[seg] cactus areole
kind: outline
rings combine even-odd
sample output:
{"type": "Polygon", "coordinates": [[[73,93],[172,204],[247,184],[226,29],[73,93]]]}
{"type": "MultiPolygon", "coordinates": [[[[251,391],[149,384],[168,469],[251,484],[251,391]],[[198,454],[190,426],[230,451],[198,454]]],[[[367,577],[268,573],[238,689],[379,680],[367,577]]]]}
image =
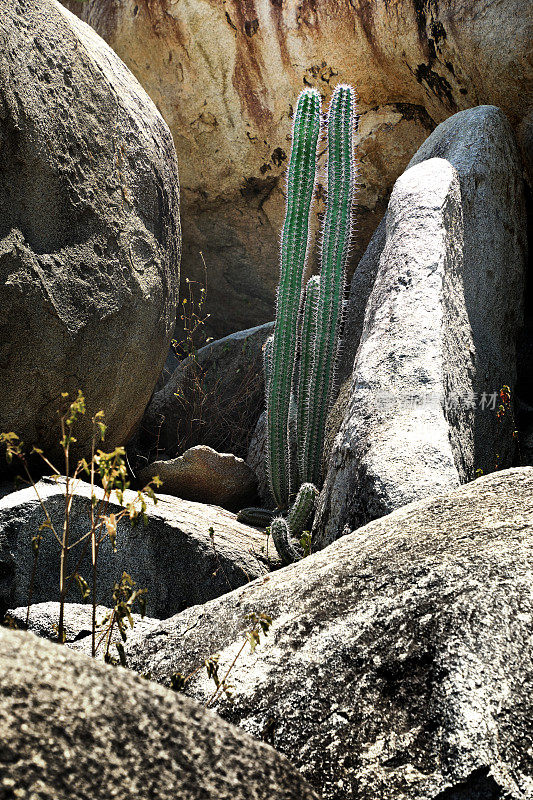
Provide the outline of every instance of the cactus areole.
{"type": "Polygon", "coordinates": [[[282,235],[280,280],[273,338],[265,352],[265,384],[267,400],[267,433],[268,473],[273,496],[280,510],[285,510],[301,484],[308,483],[320,486],[322,478],[322,456],[326,420],[333,393],[342,319],[345,273],[352,227],[351,220],[354,196],[355,168],[353,153],[353,133],[355,118],[355,93],[351,86],[338,85],[333,92],[328,115],[327,202],[323,226],[320,276],[313,276],[304,288],[303,280],[309,240],[309,221],[316,175],[318,137],[320,132],[320,98],[315,89],[306,89],[300,94],[294,119],[293,142],[287,179],[287,209],[282,235]],[[295,403],[296,445],[291,448],[289,418],[295,403]],[[297,386],[294,377],[297,355],[299,364],[297,386]],[[300,308],[304,309],[300,332],[298,326],[300,308]],[[290,463],[295,449],[297,464],[290,463]]]}

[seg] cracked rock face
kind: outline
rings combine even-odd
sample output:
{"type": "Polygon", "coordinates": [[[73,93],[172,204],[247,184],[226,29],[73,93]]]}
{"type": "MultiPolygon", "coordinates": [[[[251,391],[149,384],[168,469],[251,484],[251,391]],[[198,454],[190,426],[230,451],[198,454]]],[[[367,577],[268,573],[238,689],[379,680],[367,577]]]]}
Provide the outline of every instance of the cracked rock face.
{"type": "Polygon", "coordinates": [[[177,160],[170,131],[147,94],[117,56],[94,31],[53,0],[0,0],[0,51],[0,301],[0,431],[15,431],[28,446],[34,444],[56,455],[60,436],[57,410],[62,392],[84,391],[88,412],[75,429],[80,447],[88,444],[92,435],[91,416],[102,408],[106,414],[108,450],[124,443],[141,417],[164,361],[175,321],[179,272],[180,236],[177,160]]]}
{"type": "MultiPolygon", "coordinates": [[[[246,0],[181,0],[175,3],[168,0],[91,0],[79,8],[82,15],[116,50],[158,105],[173,134],[180,162],[184,225],[184,275],[201,279],[204,271],[198,251],[202,250],[209,270],[208,305],[212,333],[219,336],[272,318],[274,293],[277,284],[279,230],[284,214],[284,179],[290,148],[291,115],[299,92],[306,85],[316,86],[327,103],[337,82],[352,82],[359,92],[361,117],[356,138],[360,175],[352,264],[358,261],[382,215],[394,181],[435,126],[457,111],[488,102],[501,108],[526,141],[532,120],[522,127],[531,103],[531,65],[529,54],[531,31],[522,0],[459,2],[452,0],[403,0],[377,3],[366,0],[246,0]]],[[[324,209],[324,179],[319,178],[317,213],[324,209]]]]}
{"type": "MultiPolygon", "coordinates": [[[[273,617],[272,627],[253,655],[246,649],[228,678],[234,687],[233,701],[218,704],[220,714],[286,755],[327,800],[528,800],[533,794],[533,666],[531,649],[533,542],[533,468],[523,468],[496,473],[439,496],[411,504],[344,537],[319,553],[200,607],[191,608],[127,640],[128,664],[166,685],[175,670],[188,674],[213,653],[219,652],[221,675],[240,649],[247,614],[265,612],[273,617]]],[[[204,701],[212,694],[212,684],[201,670],[189,689],[194,698],[204,701]]]]}
{"type": "Polygon", "coordinates": [[[149,798],[153,800],[216,800],[319,800],[317,795],[286,759],[267,746],[254,740],[189,699],[154,684],[125,670],[97,663],[87,657],[38,638],[32,634],[0,628],[0,736],[2,743],[0,755],[0,794],[2,798],[29,797],[47,800],[70,800],[74,797],[89,797],[93,800],[107,800],[111,797],[149,798]]]}

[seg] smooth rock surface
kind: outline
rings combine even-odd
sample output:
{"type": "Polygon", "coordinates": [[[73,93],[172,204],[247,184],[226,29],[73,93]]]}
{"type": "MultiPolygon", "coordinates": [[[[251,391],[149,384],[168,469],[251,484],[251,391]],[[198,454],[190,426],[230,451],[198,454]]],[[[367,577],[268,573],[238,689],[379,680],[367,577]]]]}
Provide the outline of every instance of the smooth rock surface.
{"type": "Polygon", "coordinates": [[[486,472],[512,465],[515,451],[511,414],[498,421],[496,396],[505,384],[514,392],[516,377],[515,343],[522,321],[525,264],[527,252],[523,181],[517,148],[509,123],[499,109],[485,106],[458,113],[440,125],[413,158],[409,169],[397,182],[389,208],[352,280],[340,373],[342,377],[354,371],[342,387],[337,402],[330,413],[325,450],[328,468],[315,525],[315,544],[322,547],[346,531],[411,501],[473,477],[477,469],[486,472]],[[435,157],[451,165],[459,177],[462,224],[451,227],[443,217],[447,246],[458,250],[442,288],[431,263],[430,249],[437,244],[423,227],[424,207],[433,187],[429,184],[427,197],[399,196],[403,183],[413,170],[422,170],[435,157]],[[441,397],[449,407],[435,410],[441,421],[437,427],[423,416],[428,409],[427,397],[436,391],[426,369],[441,363],[441,397]],[[440,355],[428,349],[427,325],[443,325],[440,355]],[[446,466],[441,454],[452,447],[456,476],[448,456],[446,466]],[[462,303],[461,320],[452,309],[462,303]],[[442,323],[432,317],[431,302],[442,323]],[[397,258],[397,247],[402,249],[403,261],[397,258]],[[422,406],[410,408],[417,397],[422,406]],[[425,260],[426,273],[418,270],[425,260]]]}
{"type": "Polygon", "coordinates": [[[27,633],[0,629],[0,669],[2,676],[0,691],[0,793],[3,798],[28,797],[44,800],[71,800],[74,796],[102,800],[117,797],[144,800],[266,800],[275,797],[281,800],[318,800],[317,796],[288,762],[271,748],[254,740],[189,699],[154,684],[119,667],[107,666],[27,633]]]}
{"type": "Polygon", "coordinates": [[[272,322],[254,328],[236,332],[206,345],[198,350],[195,356],[182,361],[159,391],[154,394],[142,420],[137,447],[141,453],[160,458],[162,452],[168,457],[180,455],[189,447],[202,444],[244,458],[257,420],[264,407],[263,347],[274,326],[272,322]]]}
{"type": "Polygon", "coordinates": [[[335,443],[313,530],[313,549],[320,549],[343,534],[412,501],[460,485],[473,473],[472,408],[466,405],[451,406],[456,396],[462,400],[472,393],[473,343],[464,301],[463,278],[463,225],[459,179],[456,170],[444,159],[432,159],[406,171],[396,182],[387,213],[387,239],[366,313],[364,329],[351,382],[342,425],[335,443]]]}
{"type": "MultiPolygon", "coordinates": [[[[162,367],[174,327],[178,291],[180,247],[179,190],[176,156],[170,131],[145,91],[117,56],[94,31],[53,0],[0,0],[0,232],[0,431],[15,431],[28,446],[36,445],[57,457],[60,436],[57,409],[63,392],[84,391],[89,413],[78,423],[76,436],[81,450],[86,450],[92,433],[91,416],[103,408],[108,426],[107,446],[123,444],[140,419],[162,367]]],[[[0,471],[6,468],[2,457],[0,471]]]]}
{"type": "Polygon", "coordinates": [[[196,502],[207,503],[235,509],[254,499],[257,491],[257,479],[251,467],[243,460],[229,453],[219,453],[203,444],[189,449],[180,457],[166,461],[156,461],[137,473],[137,477],[141,484],[146,484],[157,474],[162,482],[162,489],[165,493],[196,502]]]}
{"type": "MultiPolygon", "coordinates": [[[[533,612],[533,468],[522,468],[489,475],[451,492],[413,503],[340,539],[324,550],[226,596],[157,624],[148,634],[130,638],[126,654],[134,668],[165,684],[176,669],[186,675],[212,653],[220,652],[220,669],[232,662],[241,644],[249,613],[267,612],[273,619],[272,628],[253,655],[246,649],[231,672],[233,703],[220,702],[218,712],[286,755],[327,800],[489,800],[528,800],[533,794],[533,669],[531,639],[533,612]]],[[[210,695],[210,683],[202,670],[189,691],[203,701],[210,695]]]]}
{"type": "MultiPolygon", "coordinates": [[[[124,571],[131,575],[138,588],[147,588],[146,613],[151,617],[165,618],[190,605],[202,603],[267,573],[270,564],[279,565],[274,548],[269,542],[266,556],[266,536],[256,529],[237,522],[235,515],[220,508],[160,494],[157,505],[148,500],[146,527],[140,521],[134,529],[126,519],[118,523],[116,541],[117,552],[113,553],[110,539],[105,535],[100,548],[97,585],[97,602],[107,606],[110,602],[114,583],[120,579],[124,571]]],[[[0,502],[0,576],[5,569],[2,587],[5,608],[26,605],[33,562],[31,542],[45,516],[32,488],[28,488],[6,496],[0,502]]],[[[32,598],[33,603],[59,600],[59,544],[44,530],[41,544],[32,598]]],[[[64,483],[43,478],[36,486],[57,531],[61,531],[64,517],[64,483]]],[[[89,530],[90,485],[80,481],[72,504],[70,541],[75,542],[89,530]]],[[[91,586],[90,549],[84,553],[77,570],[91,586]]],[[[70,551],[69,564],[74,568],[83,552],[81,543],[70,551]]],[[[66,598],[73,603],[81,600],[78,585],[74,582],[66,598]]],[[[122,507],[113,499],[109,504],[107,514],[120,513],[122,507]]],[[[125,503],[133,500],[137,494],[129,489],[125,494],[125,503]]],[[[100,500],[104,491],[95,487],[95,494],[100,500]]]]}
{"type": "MultiPolygon", "coordinates": [[[[336,83],[352,83],[358,91],[361,116],[356,138],[360,176],[352,266],[358,262],[385,209],[392,186],[415,152],[435,126],[457,111],[490,102],[502,108],[516,131],[532,132],[530,111],[533,99],[532,24],[524,0],[402,0],[374,2],[367,0],[182,0],[173,3],[162,0],[92,0],[79,6],[83,17],[105,38],[129,66],[161,110],[172,131],[180,160],[184,226],[183,274],[197,280],[203,277],[202,250],[209,273],[207,303],[213,335],[225,335],[234,326],[247,327],[272,318],[279,270],[279,232],[284,214],[284,185],[290,147],[291,116],[300,90],[308,84],[317,88],[328,103],[336,83]]],[[[317,214],[324,210],[323,180],[319,179],[317,214]]]]}

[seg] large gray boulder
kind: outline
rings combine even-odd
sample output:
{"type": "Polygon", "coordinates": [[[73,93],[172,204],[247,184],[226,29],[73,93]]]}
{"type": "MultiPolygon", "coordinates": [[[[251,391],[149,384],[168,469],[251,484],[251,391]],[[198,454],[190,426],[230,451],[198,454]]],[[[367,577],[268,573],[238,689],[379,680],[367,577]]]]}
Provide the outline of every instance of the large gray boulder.
{"type": "MultiPolygon", "coordinates": [[[[165,685],[176,670],[186,675],[212,653],[219,652],[221,671],[234,659],[248,624],[246,614],[264,612],[273,616],[272,628],[253,655],[243,652],[229,676],[234,700],[217,705],[220,714],[283,752],[327,800],[489,800],[529,800],[533,795],[533,667],[531,646],[533,541],[533,468],[522,468],[492,474],[453,491],[413,503],[340,539],[324,550],[270,576],[198,608],[191,608],[128,641],[127,655],[133,667],[165,685]]],[[[196,699],[207,699],[211,687],[203,669],[189,690],[196,699]]]]}
{"type": "Polygon", "coordinates": [[[82,450],[91,436],[90,416],[102,408],[106,414],[109,447],[124,443],[140,419],[162,367],[175,322],[181,245],[177,161],[170,131],[150,99],[119,58],[94,31],[53,0],[0,0],[0,238],[0,431],[16,431],[28,445],[35,444],[57,457],[59,434],[57,407],[62,392],[84,391],[89,413],[79,423],[76,436],[82,450]]]}
{"type": "Polygon", "coordinates": [[[264,406],[263,347],[274,325],[270,322],[257,327],[237,332],[210,343],[199,349],[196,354],[182,361],[151,400],[143,418],[137,445],[141,453],[146,453],[151,459],[163,453],[169,458],[180,455],[191,446],[204,445],[245,458],[254,427],[264,406]]]}
{"type": "Polygon", "coordinates": [[[327,472],[314,528],[315,547],[321,547],[348,531],[403,504],[473,478],[478,469],[486,473],[512,464],[515,448],[511,415],[498,420],[496,396],[505,384],[514,392],[516,377],[515,343],[522,320],[526,239],[523,181],[517,148],[508,122],[499,108],[484,106],[459,113],[440,124],[413,158],[407,171],[397,180],[387,212],[353,278],[348,309],[341,377],[352,371],[330,415],[326,448],[327,472]]]}
{"type": "Polygon", "coordinates": [[[472,364],[474,349],[462,288],[463,274],[463,223],[458,172],[444,159],[431,159],[406,171],[396,183],[387,212],[387,238],[365,316],[365,324],[343,414],[343,421],[332,452],[313,532],[313,545],[317,550],[359,525],[412,501],[464,483],[473,471],[472,422],[475,404],[463,402],[472,395],[472,364]]]}
{"type": "Polygon", "coordinates": [[[71,800],[74,796],[102,800],[116,797],[144,800],[269,800],[274,797],[284,800],[318,800],[317,796],[285,758],[266,745],[258,742],[189,699],[154,684],[122,668],[107,666],[27,633],[0,629],[0,736],[2,743],[0,759],[0,797],[5,798],[32,797],[41,800],[71,800]]]}
{"type": "MultiPolygon", "coordinates": [[[[109,606],[114,584],[127,571],[139,587],[148,589],[146,611],[149,616],[165,618],[191,605],[205,602],[267,573],[271,565],[279,565],[275,549],[267,540],[264,533],[236,521],[235,515],[221,508],[188,501],[160,494],[157,505],[148,500],[146,526],[141,522],[133,529],[127,519],[118,522],[115,554],[108,536],[103,539],[98,562],[97,602],[109,606]]],[[[0,501],[0,585],[3,608],[27,605],[33,565],[32,540],[44,519],[44,513],[32,487],[8,495],[0,501]]],[[[44,529],[31,600],[36,603],[59,600],[59,545],[49,531],[44,529]]],[[[89,529],[90,485],[80,481],[77,486],[70,514],[70,542],[77,542],[89,529]]],[[[56,529],[61,533],[64,516],[65,483],[44,478],[36,486],[56,529]]],[[[69,552],[69,565],[91,584],[90,548],[82,542],[69,552]]],[[[68,601],[79,601],[82,595],[74,581],[67,597],[68,601]]],[[[107,509],[108,514],[118,514],[124,508],[113,498],[107,509]]],[[[137,494],[129,490],[124,495],[124,503],[133,500],[137,494]]],[[[104,491],[95,487],[95,496],[100,500],[104,491]]]]}

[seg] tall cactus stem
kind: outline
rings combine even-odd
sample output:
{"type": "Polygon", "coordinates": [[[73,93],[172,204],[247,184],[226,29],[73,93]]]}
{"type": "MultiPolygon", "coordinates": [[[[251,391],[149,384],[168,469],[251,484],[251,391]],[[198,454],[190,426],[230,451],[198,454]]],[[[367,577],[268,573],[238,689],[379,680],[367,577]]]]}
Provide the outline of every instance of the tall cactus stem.
{"type": "Polygon", "coordinates": [[[322,454],[325,432],[326,417],[330,406],[335,377],[335,371],[342,320],[345,270],[351,234],[351,218],[354,195],[355,165],[353,154],[353,132],[355,117],[355,94],[352,86],[338,85],[333,92],[328,115],[328,157],[327,161],[328,193],[322,236],[320,283],[316,322],[317,333],[310,382],[308,391],[309,407],[302,458],[303,470],[300,479],[320,485],[322,474],[322,454]]]}
{"type": "Polygon", "coordinates": [[[305,297],[300,338],[300,348],[299,377],[297,395],[297,416],[296,433],[298,474],[299,484],[303,483],[305,473],[304,452],[305,434],[308,424],[310,399],[309,394],[314,356],[314,349],[317,336],[317,313],[320,285],[320,276],[313,276],[308,280],[305,290],[305,297]]]}
{"type": "Polygon", "coordinates": [[[309,237],[309,218],[315,181],[318,137],[320,130],[320,97],[316,89],[303,90],[298,100],[293,131],[293,143],[289,165],[287,185],[287,206],[281,244],[281,267],[272,350],[271,369],[267,398],[268,471],[272,493],[280,510],[287,507],[290,491],[290,461],[288,424],[292,377],[296,353],[298,312],[309,237]]]}

